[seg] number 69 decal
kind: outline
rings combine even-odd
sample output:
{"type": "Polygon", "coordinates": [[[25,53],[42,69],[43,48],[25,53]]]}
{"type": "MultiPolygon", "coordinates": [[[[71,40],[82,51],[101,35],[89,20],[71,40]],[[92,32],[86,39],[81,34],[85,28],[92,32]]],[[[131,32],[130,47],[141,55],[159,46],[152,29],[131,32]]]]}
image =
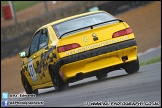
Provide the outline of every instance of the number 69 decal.
{"type": "Polygon", "coordinates": [[[34,70],[33,60],[29,58],[28,63],[29,61],[28,66],[28,70],[31,77],[33,81],[34,82],[38,80],[37,76],[36,75],[35,68],[34,70]]]}

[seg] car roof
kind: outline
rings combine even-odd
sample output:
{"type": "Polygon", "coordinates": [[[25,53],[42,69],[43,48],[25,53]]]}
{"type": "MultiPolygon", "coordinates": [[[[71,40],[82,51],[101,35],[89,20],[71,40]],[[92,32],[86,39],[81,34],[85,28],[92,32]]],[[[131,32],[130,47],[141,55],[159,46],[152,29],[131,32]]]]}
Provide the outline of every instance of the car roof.
{"type": "Polygon", "coordinates": [[[43,26],[39,28],[39,29],[49,26],[62,22],[68,20],[75,18],[78,18],[79,17],[88,15],[96,13],[104,12],[106,11],[95,11],[93,12],[88,12],[76,15],[68,17],[58,20],[54,21],[43,26]]]}

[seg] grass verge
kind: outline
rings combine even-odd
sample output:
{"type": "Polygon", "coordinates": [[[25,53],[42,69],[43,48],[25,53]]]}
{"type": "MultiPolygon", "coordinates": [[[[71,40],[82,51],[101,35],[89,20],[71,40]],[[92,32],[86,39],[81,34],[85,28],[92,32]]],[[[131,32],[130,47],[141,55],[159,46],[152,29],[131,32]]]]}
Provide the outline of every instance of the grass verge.
{"type": "Polygon", "coordinates": [[[160,62],[161,61],[161,57],[162,56],[158,57],[145,61],[140,63],[140,66],[143,66],[148,65],[153,63],[160,62]]]}

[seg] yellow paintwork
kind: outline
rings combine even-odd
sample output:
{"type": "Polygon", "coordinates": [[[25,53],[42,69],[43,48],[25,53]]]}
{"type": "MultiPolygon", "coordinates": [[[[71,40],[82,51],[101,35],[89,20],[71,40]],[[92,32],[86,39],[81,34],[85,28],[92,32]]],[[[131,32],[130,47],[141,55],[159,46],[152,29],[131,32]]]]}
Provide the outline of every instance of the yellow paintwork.
{"type": "MultiPolygon", "coordinates": [[[[48,63],[49,66],[49,64],[53,64],[57,61],[62,58],[93,49],[112,44],[128,40],[133,39],[135,38],[133,33],[131,34],[120,37],[114,38],[112,40],[112,36],[114,32],[127,28],[129,28],[129,25],[125,22],[118,22],[111,24],[107,24],[100,26],[94,27],[93,29],[89,29],[69,35],[60,39],[58,39],[54,30],[52,27],[53,24],[56,24],[70,19],[75,18],[82,16],[87,15],[94,13],[100,12],[102,11],[98,11],[96,12],[90,12],[77,15],[59,20],[45,25],[39,28],[35,33],[40,30],[44,28],[47,28],[48,32],[48,47],[50,48],[55,45],[56,49],[52,51],[53,52],[49,54],[49,57],[53,59],[52,60],[51,62],[49,59],[45,60],[44,64],[48,63]],[[69,44],[76,43],[77,39],[77,43],[81,45],[81,47],[64,52],[58,53],[57,51],[57,47],[69,44]],[[96,41],[93,40],[92,35],[94,33],[95,33],[99,39],[96,41]],[[57,58],[52,58],[52,57],[52,53],[56,54],[57,58]]],[[[121,61],[121,56],[123,56],[127,55],[129,59],[125,62],[128,62],[137,59],[137,46],[132,46],[134,47],[127,48],[109,53],[86,59],[71,63],[65,65],[60,68],[62,69],[60,69],[64,75],[63,80],[65,81],[69,78],[76,75],[78,73],[83,72],[81,73],[86,73],[103,68],[123,63],[122,59],[121,61]]],[[[41,67],[41,72],[36,74],[36,75],[38,79],[37,81],[33,82],[27,70],[26,69],[24,73],[32,88],[33,90],[41,88],[44,88],[53,86],[50,75],[49,74],[49,70],[44,71],[44,67],[41,67]],[[45,76],[46,77],[42,77],[42,72],[44,72],[45,76]]],[[[41,61],[40,58],[41,54],[45,52],[45,48],[42,48],[42,49],[35,53],[31,56],[30,57],[33,61],[34,68],[39,68],[36,63],[36,61],[41,61]]],[[[21,67],[21,71],[25,69],[28,65],[28,58],[24,58],[23,60],[23,64],[21,67]]]]}
{"type": "Polygon", "coordinates": [[[123,61],[121,59],[122,55],[123,56],[129,55],[128,56],[129,59],[125,62],[133,61],[131,60],[136,60],[137,58],[137,46],[136,46],[129,48],[124,48],[126,49],[116,51],[98,56],[86,59],[87,60],[81,60],[77,62],[72,63],[64,65],[60,70],[61,70],[64,76],[64,81],[65,81],[69,78],[74,76],[78,73],[83,72],[81,73],[86,73],[96,70],[111,66],[123,63],[123,61]]]}

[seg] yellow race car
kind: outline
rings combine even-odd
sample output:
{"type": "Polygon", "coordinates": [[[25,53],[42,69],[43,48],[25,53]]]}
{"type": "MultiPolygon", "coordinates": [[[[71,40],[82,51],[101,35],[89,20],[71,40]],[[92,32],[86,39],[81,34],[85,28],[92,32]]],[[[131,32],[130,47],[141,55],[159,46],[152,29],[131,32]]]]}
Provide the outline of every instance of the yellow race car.
{"type": "Polygon", "coordinates": [[[31,42],[28,51],[24,51],[19,53],[20,57],[24,58],[21,67],[21,78],[25,91],[29,94],[33,93],[36,94],[38,93],[38,89],[43,88],[50,87],[54,86],[56,90],[61,90],[68,87],[68,84],[88,77],[95,76],[99,80],[107,77],[107,73],[119,69],[124,69],[129,74],[139,71],[139,63],[137,53],[137,46],[136,42],[135,37],[132,30],[129,25],[125,22],[121,20],[116,18],[108,13],[104,11],[97,11],[95,12],[89,12],[73,16],[56,21],[52,22],[39,28],[34,34],[31,42]]]}

